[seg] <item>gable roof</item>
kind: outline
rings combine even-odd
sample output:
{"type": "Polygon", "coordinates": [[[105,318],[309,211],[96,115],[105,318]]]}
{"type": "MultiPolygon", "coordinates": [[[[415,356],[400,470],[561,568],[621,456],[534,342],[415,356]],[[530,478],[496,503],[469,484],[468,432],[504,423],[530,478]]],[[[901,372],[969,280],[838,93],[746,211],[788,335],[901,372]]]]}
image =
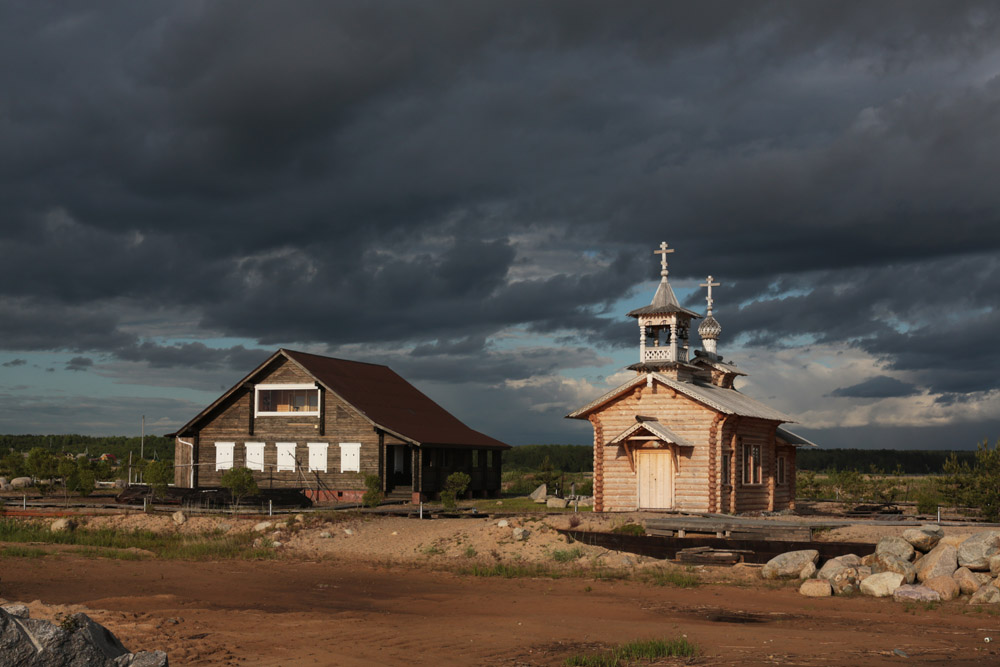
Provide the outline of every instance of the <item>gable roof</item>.
{"type": "Polygon", "coordinates": [[[779,426],[776,431],[776,436],[788,444],[795,446],[818,447],[818,445],[799,435],[790,431],[783,427],[779,426]]]}
{"type": "Polygon", "coordinates": [[[726,363],[718,359],[700,355],[696,350],[696,355],[691,364],[696,365],[701,364],[725,373],[730,373],[741,376],[746,376],[747,374],[733,364],[726,363]]]}
{"type": "Polygon", "coordinates": [[[582,418],[595,409],[644,382],[650,377],[683,395],[723,414],[742,416],[782,422],[794,422],[792,418],[785,414],[747,396],[734,389],[727,389],[699,381],[691,382],[676,381],[661,374],[653,372],[646,375],[639,375],[632,380],[608,392],[589,404],[566,416],[570,418],[582,418]]]}
{"type": "Polygon", "coordinates": [[[607,445],[616,444],[627,439],[634,433],[639,430],[645,430],[655,436],[666,442],[685,447],[694,447],[694,445],[661,424],[656,420],[645,419],[634,424],[607,443],[607,445]]]}
{"type": "Polygon", "coordinates": [[[387,366],[340,359],[283,349],[279,349],[276,353],[183,427],[177,433],[182,434],[193,426],[224,400],[260,372],[279,356],[284,356],[314,378],[321,385],[344,400],[377,427],[418,445],[445,445],[502,448],[507,449],[509,445],[470,428],[448,412],[387,366]]]}

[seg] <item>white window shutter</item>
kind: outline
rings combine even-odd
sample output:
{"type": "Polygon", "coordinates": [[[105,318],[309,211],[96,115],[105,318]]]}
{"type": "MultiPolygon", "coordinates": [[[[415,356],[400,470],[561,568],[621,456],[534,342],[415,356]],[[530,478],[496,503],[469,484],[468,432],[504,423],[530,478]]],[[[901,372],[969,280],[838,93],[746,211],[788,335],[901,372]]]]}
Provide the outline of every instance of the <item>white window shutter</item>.
{"type": "Polygon", "coordinates": [[[323,472],[327,472],[328,448],[328,443],[308,443],[309,457],[309,471],[323,472]]]}
{"type": "Polygon", "coordinates": [[[262,442],[245,442],[246,458],[246,467],[251,470],[260,471],[264,471],[264,450],[265,444],[262,442]]]}
{"type": "Polygon", "coordinates": [[[361,443],[340,443],[341,453],[341,472],[360,472],[360,453],[361,443]]]}
{"type": "Polygon", "coordinates": [[[231,442],[215,442],[216,454],[216,470],[227,470],[233,467],[235,443],[231,442]]]}
{"type": "Polygon", "coordinates": [[[277,451],[277,471],[296,471],[296,466],[295,455],[296,443],[280,442],[276,443],[277,451]]]}

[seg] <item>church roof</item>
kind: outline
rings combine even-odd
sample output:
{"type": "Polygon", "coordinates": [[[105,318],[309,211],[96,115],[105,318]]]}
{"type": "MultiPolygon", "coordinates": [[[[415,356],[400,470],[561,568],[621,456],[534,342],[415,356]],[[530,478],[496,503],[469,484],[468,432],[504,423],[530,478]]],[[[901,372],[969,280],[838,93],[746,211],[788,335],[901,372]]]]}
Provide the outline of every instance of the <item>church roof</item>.
{"type": "Polygon", "coordinates": [[[639,385],[645,382],[648,376],[683,395],[721,413],[781,422],[794,422],[792,418],[785,414],[749,397],[734,389],[727,389],[699,381],[691,382],[677,381],[655,372],[647,375],[640,375],[607,393],[589,404],[566,416],[570,418],[582,418],[596,408],[639,385]]]}
{"type": "Polygon", "coordinates": [[[746,376],[747,374],[734,365],[707,356],[696,351],[696,357],[689,363],[694,364],[701,362],[717,370],[727,373],[731,373],[742,376],[746,376]]]}
{"type": "Polygon", "coordinates": [[[776,436],[788,444],[796,446],[818,447],[818,445],[799,435],[794,433],[783,427],[779,426],[776,431],[776,436]]]}
{"type": "Polygon", "coordinates": [[[644,315],[655,315],[660,314],[683,313],[691,317],[700,318],[699,314],[680,306],[668,281],[664,278],[660,283],[650,305],[632,310],[627,315],[631,317],[638,317],[644,315]]]}
{"type": "Polygon", "coordinates": [[[302,368],[320,384],[352,406],[376,427],[419,445],[446,445],[497,448],[510,448],[505,443],[471,429],[387,366],[328,357],[284,349],[280,349],[267,360],[176,433],[184,434],[220,403],[266,368],[276,357],[283,356],[302,368]]]}

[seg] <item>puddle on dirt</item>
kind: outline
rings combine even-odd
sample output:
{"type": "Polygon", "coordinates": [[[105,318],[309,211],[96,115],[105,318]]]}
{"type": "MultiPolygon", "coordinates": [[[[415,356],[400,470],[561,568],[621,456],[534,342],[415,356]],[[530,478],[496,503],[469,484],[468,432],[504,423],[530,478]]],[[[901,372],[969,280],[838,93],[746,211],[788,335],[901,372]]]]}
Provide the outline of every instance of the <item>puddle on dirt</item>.
{"type": "Polygon", "coordinates": [[[705,618],[710,622],[742,624],[765,623],[769,620],[753,614],[747,613],[719,613],[717,614],[710,614],[705,618]]]}

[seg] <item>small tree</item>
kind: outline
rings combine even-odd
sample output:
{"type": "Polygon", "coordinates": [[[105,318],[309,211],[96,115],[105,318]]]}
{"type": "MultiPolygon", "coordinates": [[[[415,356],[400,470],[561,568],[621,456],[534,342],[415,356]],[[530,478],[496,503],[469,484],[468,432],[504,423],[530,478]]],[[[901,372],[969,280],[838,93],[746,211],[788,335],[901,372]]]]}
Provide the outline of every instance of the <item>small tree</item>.
{"type": "Polygon", "coordinates": [[[246,497],[258,494],[259,490],[256,480],[254,479],[252,471],[245,467],[234,467],[223,473],[220,480],[221,485],[229,491],[233,500],[233,510],[235,514],[238,511],[240,504],[246,497]]]}
{"type": "Polygon", "coordinates": [[[25,466],[29,475],[35,479],[40,491],[42,490],[41,480],[45,479],[50,482],[55,473],[56,463],[54,458],[47,450],[37,447],[30,450],[27,458],[25,462],[25,466]]]}
{"type": "Polygon", "coordinates": [[[81,497],[87,497],[92,493],[95,487],[95,475],[93,471],[89,469],[83,469],[78,474],[78,479],[75,490],[81,497]]]}
{"type": "Polygon", "coordinates": [[[464,494],[468,486],[471,482],[471,478],[467,473],[461,472],[454,472],[447,477],[444,487],[441,492],[441,499],[445,508],[452,509],[456,507],[456,499],[459,495],[464,494]]]}
{"type": "Polygon", "coordinates": [[[367,474],[364,478],[366,490],[362,497],[362,503],[368,507],[376,507],[384,500],[384,494],[381,489],[381,479],[378,475],[372,474],[367,474]]]}
{"type": "Polygon", "coordinates": [[[145,466],[143,474],[144,481],[149,485],[153,497],[165,497],[169,485],[173,480],[173,468],[162,461],[152,461],[145,466]]]}

